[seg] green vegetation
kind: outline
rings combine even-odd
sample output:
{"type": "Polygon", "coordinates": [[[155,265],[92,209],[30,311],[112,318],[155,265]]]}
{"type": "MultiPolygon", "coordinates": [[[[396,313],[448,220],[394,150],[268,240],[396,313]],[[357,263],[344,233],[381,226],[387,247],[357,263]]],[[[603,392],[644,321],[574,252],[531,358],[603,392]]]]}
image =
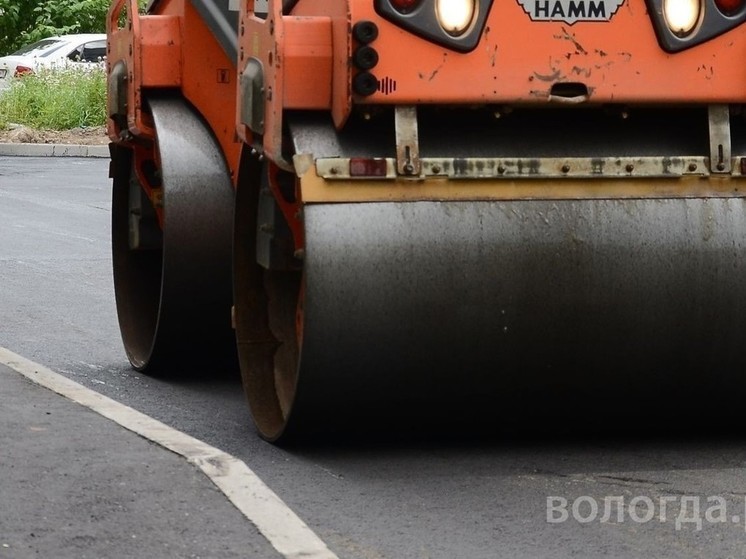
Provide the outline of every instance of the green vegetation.
{"type": "MultiPolygon", "coordinates": [[[[0,57],[9,54],[23,46],[53,35],[84,33],[103,33],[106,29],[106,19],[111,0],[0,0],[0,57]]],[[[145,7],[147,0],[137,0],[141,10],[145,7]]]]}
{"type": "MultiPolygon", "coordinates": [[[[67,71],[44,71],[24,77],[14,83],[10,90],[0,95],[0,130],[11,122],[29,126],[56,129],[105,124],[105,76],[103,70],[81,72],[67,71]]],[[[24,46],[49,36],[78,33],[103,33],[106,29],[106,19],[111,0],[0,0],[0,56],[7,55],[24,46]]],[[[149,0],[138,0],[139,7],[142,12],[149,0]]]]}
{"type": "Polygon", "coordinates": [[[109,6],[109,0],[0,0],[0,56],[8,54],[23,46],[52,35],[79,33],[98,33],[105,32],[106,16],[109,6]]]}
{"type": "Polygon", "coordinates": [[[37,73],[26,75],[14,81],[10,89],[0,95],[0,129],[10,123],[16,123],[35,128],[62,130],[78,127],[99,126],[106,123],[106,77],[104,68],[83,69],[72,68],[55,70],[39,70],[37,73]]]}

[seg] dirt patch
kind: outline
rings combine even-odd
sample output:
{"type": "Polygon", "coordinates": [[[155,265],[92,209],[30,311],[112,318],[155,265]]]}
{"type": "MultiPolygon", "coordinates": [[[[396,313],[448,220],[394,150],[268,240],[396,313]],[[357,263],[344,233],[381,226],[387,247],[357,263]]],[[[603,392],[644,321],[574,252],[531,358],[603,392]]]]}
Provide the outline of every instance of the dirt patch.
{"type": "Polygon", "coordinates": [[[109,139],[107,135],[105,127],[76,128],[63,131],[34,129],[25,126],[11,125],[10,129],[0,130],[0,143],[27,143],[50,144],[95,145],[105,145],[109,143],[109,139]]]}

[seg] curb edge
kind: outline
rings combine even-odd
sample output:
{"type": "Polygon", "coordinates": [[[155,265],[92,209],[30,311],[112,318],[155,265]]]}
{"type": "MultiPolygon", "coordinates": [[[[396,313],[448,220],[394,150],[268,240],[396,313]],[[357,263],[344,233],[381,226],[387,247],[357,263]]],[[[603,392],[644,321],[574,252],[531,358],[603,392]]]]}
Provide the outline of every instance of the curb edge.
{"type": "Polygon", "coordinates": [[[95,157],[100,158],[109,157],[109,149],[108,145],[85,145],[63,144],[44,144],[22,143],[0,143],[0,156],[41,157],[95,157]]]}

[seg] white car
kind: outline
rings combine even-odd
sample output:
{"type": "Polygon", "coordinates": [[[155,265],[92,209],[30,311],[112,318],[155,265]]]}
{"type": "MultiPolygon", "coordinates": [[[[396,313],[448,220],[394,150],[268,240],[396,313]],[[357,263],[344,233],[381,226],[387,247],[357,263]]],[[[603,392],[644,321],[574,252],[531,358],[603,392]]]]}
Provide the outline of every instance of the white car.
{"type": "Polygon", "coordinates": [[[81,67],[89,67],[100,63],[106,57],[106,34],[78,34],[57,36],[46,38],[26,46],[7,56],[0,57],[0,90],[8,88],[12,78],[44,68],[68,67],[72,66],[81,67]]]}

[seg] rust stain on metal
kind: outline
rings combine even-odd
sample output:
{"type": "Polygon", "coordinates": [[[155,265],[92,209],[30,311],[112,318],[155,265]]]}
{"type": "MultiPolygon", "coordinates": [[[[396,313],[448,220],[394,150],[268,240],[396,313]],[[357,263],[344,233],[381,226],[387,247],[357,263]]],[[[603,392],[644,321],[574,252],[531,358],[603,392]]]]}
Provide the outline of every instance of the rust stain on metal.
{"type": "Polygon", "coordinates": [[[429,82],[432,81],[439,72],[441,68],[442,69],[446,62],[448,54],[444,53],[443,57],[443,61],[428,75],[421,72],[418,73],[418,77],[421,79],[429,82]]]}
{"type": "Polygon", "coordinates": [[[534,72],[533,75],[538,80],[546,82],[552,82],[556,81],[562,77],[561,71],[557,69],[553,69],[553,74],[539,74],[538,72],[534,72]]]}
{"type": "Polygon", "coordinates": [[[586,78],[590,78],[593,71],[589,68],[584,68],[576,66],[574,66],[571,71],[571,74],[585,77],[586,78]]]}
{"type": "Polygon", "coordinates": [[[491,50],[488,55],[489,57],[491,67],[495,67],[496,66],[496,62],[498,47],[496,44],[491,50]]]}
{"type": "Polygon", "coordinates": [[[561,27],[562,33],[561,35],[555,35],[554,38],[571,42],[574,46],[576,50],[576,54],[587,54],[587,51],[583,47],[576,39],[574,34],[569,33],[565,27],[561,27]]]}
{"type": "Polygon", "coordinates": [[[702,64],[697,68],[697,72],[703,74],[706,80],[711,80],[714,76],[714,67],[706,65],[707,64],[702,64]]]}
{"type": "Polygon", "coordinates": [[[484,32],[484,40],[486,47],[487,54],[491,67],[496,67],[496,57],[498,48],[497,44],[491,45],[490,46],[489,37],[491,29],[488,25],[484,32]]]}

